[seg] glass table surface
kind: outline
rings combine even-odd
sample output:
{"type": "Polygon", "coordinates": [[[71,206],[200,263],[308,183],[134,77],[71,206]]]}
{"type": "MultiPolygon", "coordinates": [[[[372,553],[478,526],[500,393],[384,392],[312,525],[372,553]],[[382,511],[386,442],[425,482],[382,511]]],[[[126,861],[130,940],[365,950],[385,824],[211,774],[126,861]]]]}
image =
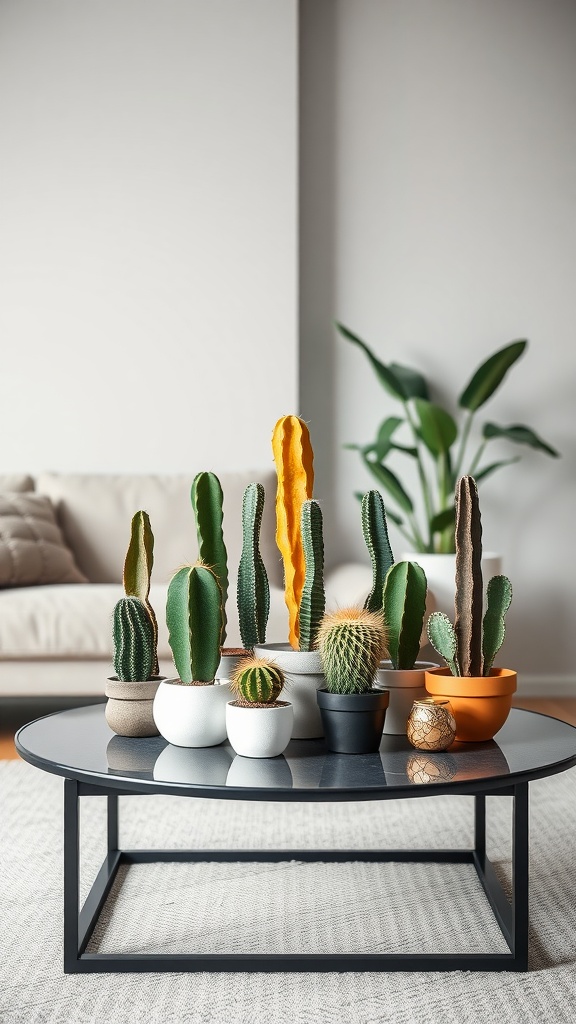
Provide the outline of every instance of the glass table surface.
{"type": "Polygon", "coordinates": [[[167,743],[161,736],[139,739],[115,736],[106,723],[103,703],[52,714],[22,727],[16,735],[16,747],[23,759],[46,771],[89,784],[131,792],[167,792],[232,799],[295,800],[376,799],[424,795],[430,793],[496,789],[560,772],[576,764],[576,728],[558,720],[534,712],[515,709],[493,741],[475,744],[456,743],[445,753],[432,753],[413,749],[405,736],[384,736],[379,753],[360,755],[328,753],[323,740],[292,740],[283,755],[265,760],[237,756],[229,744],[204,748],[180,748],[167,743]]]}

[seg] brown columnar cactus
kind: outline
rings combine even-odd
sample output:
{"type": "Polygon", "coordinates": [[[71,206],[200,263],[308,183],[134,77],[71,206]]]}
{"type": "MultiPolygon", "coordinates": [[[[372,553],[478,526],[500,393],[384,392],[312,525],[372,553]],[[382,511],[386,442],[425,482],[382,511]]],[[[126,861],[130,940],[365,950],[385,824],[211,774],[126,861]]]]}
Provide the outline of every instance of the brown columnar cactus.
{"type": "Polygon", "coordinates": [[[472,476],[464,476],[458,481],[456,491],[456,570],[455,619],[454,624],[457,640],[461,673],[465,676],[480,676],[482,672],[482,629],[483,587],[481,563],[482,553],[482,528],[476,482],[472,476]]]}

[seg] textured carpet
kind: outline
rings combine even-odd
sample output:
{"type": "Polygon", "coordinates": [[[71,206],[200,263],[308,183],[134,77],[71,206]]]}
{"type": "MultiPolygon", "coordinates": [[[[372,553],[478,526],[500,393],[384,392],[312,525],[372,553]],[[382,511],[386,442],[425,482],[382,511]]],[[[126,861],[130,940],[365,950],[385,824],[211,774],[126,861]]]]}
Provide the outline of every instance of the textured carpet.
{"type": "MultiPolygon", "coordinates": [[[[573,852],[576,833],[576,770],[531,784],[531,969],[529,973],[366,974],[235,974],[63,975],[61,945],[62,887],[62,781],[20,762],[0,762],[0,842],[1,884],[0,1021],[4,1024],[119,1024],[201,1022],[224,1024],[375,1024],[379,1022],[445,1024],[572,1022],[576,1019],[576,865],[573,852]]],[[[472,869],[462,865],[285,864],[141,865],[132,867],[118,879],[90,948],[124,951],[414,951],[505,950],[505,946],[472,869]]],[[[127,847],[331,847],[471,846],[472,836],[472,798],[438,796],[415,801],[324,805],[202,801],[164,797],[120,798],[121,844],[127,847]]],[[[85,892],[103,858],[104,800],[96,798],[82,802],[82,872],[85,892]]],[[[489,852],[503,878],[508,875],[510,800],[489,798],[489,852]]]]}

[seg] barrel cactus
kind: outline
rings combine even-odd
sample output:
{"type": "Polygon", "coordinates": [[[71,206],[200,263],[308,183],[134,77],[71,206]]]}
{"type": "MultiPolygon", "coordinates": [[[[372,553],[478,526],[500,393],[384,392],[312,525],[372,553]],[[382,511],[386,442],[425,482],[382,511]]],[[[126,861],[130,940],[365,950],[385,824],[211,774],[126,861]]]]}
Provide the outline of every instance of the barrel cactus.
{"type": "Polygon", "coordinates": [[[374,679],[379,663],[387,652],[387,636],[382,611],[371,612],[364,608],[350,607],[326,614],[323,618],[318,633],[318,643],[328,690],[333,693],[344,694],[363,693],[372,689],[374,679]]]}
{"type": "Polygon", "coordinates": [[[220,641],[223,611],[221,589],[215,573],[201,562],[194,565],[181,567],[171,579],[168,589],[166,616],[169,633],[169,641],[175,665],[182,683],[213,683],[220,659],[220,641]]]}
{"type": "Polygon", "coordinates": [[[384,580],[388,571],[393,564],[394,560],[389,540],[385,507],[381,494],[378,490],[370,490],[363,496],[361,509],[363,535],[371,558],[373,578],[373,585],[365,603],[365,608],[370,611],[376,611],[382,608],[384,580]]]}
{"type": "Polygon", "coordinates": [[[419,653],[421,636],[426,607],[427,580],[424,571],[416,562],[402,561],[391,566],[386,574],[383,590],[383,607],[384,619],[388,634],[388,649],[393,668],[404,670],[413,668],[419,653]]]}
{"type": "Polygon", "coordinates": [[[114,668],[119,681],[140,682],[147,681],[154,675],[155,643],[154,629],[144,602],[133,596],[125,596],[118,601],[113,613],[114,668]]]}
{"type": "Polygon", "coordinates": [[[222,622],[220,636],[220,645],[223,646],[226,638],[226,605],[228,593],[228,575],[227,552],[223,535],[223,491],[218,477],[213,472],[200,472],[194,478],[191,490],[191,500],[196,524],[200,561],[212,569],[219,583],[222,599],[222,622]]]}
{"type": "Polygon", "coordinates": [[[270,595],[269,582],[259,546],[260,532],[265,499],[265,492],[262,483],[249,483],[244,492],[242,510],[243,543],[238,573],[237,598],[240,632],[244,648],[251,651],[256,644],[261,644],[265,642],[270,603],[270,595]]]}
{"type": "Polygon", "coordinates": [[[158,629],[157,620],[149,599],[150,584],[153,560],[154,539],[148,514],[143,510],[139,510],[134,515],[131,522],[131,535],[123,569],[123,585],[126,596],[132,596],[137,598],[144,604],[151,622],[153,633],[153,662],[152,671],[155,676],[159,671],[157,655],[158,629]]]}
{"type": "Polygon", "coordinates": [[[241,702],[252,705],[256,704],[271,705],[277,701],[285,682],[283,673],[280,667],[268,659],[250,658],[245,658],[237,667],[232,680],[232,689],[241,702]]]}

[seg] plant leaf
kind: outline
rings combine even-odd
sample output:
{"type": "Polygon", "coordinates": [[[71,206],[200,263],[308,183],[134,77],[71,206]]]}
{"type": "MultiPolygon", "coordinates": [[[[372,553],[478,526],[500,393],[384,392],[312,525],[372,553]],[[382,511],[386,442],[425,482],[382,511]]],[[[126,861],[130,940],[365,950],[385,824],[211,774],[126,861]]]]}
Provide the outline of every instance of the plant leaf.
{"type": "MultiPolygon", "coordinates": [[[[392,446],[391,437],[398,427],[405,422],[401,417],[389,417],[382,422],[378,430],[376,444],[371,446],[379,461],[383,461],[392,446]]],[[[366,449],[364,449],[364,454],[371,453],[366,449]]]]}
{"type": "Polygon", "coordinates": [[[382,464],[364,457],[364,463],[378,481],[392,496],[401,509],[407,513],[413,512],[413,505],[412,501],[395,474],[382,464]]]}
{"type": "Polygon", "coordinates": [[[390,368],[381,362],[361,339],[342,324],[336,323],[337,328],[346,339],[359,346],[366,354],[374,370],[378,379],[384,388],[397,399],[404,401],[406,397],[403,383],[390,368]]]}
{"type": "Polygon", "coordinates": [[[455,524],[455,506],[453,505],[449,508],[443,510],[432,517],[429,524],[431,533],[442,532],[455,524]]]}
{"type": "Polygon", "coordinates": [[[504,466],[519,462],[521,457],[517,456],[510,459],[497,461],[481,469],[474,473],[474,477],[477,483],[486,478],[498,469],[504,466]]]}
{"type": "Polygon", "coordinates": [[[459,398],[459,406],[474,412],[484,404],[492,395],[501,383],[510,368],[523,353],[527,345],[527,340],[516,340],[495,353],[479,366],[459,398]]]}
{"type": "Polygon", "coordinates": [[[414,398],[418,397],[429,400],[429,388],[426,380],[419,372],[400,364],[394,363],[389,364],[389,368],[401,382],[404,389],[405,398],[414,398]]]}
{"type": "Polygon", "coordinates": [[[548,454],[553,457],[559,457],[559,452],[549,445],[530,428],[524,425],[518,424],[507,426],[502,426],[492,423],[485,423],[483,429],[483,437],[487,439],[498,437],[507,439],[519,444],[524,444],[548,454]]]}
{"type": "Polygon", "coordinates": [[[392,450],[397,450],[416,458],[418,457],[418,452],[416,448],[408,446],[401,445],[394,442],[390,446],[392,450]]]}
{"type": "Polygon", "coordinates": [[[430,452],[436,457],[446,453],[454,442],[458,433],[458,428],[452,416],[440,406],[420,398],[416,398],[414,402],[419,421],[419,432],[422,440],[430,452]]]}

